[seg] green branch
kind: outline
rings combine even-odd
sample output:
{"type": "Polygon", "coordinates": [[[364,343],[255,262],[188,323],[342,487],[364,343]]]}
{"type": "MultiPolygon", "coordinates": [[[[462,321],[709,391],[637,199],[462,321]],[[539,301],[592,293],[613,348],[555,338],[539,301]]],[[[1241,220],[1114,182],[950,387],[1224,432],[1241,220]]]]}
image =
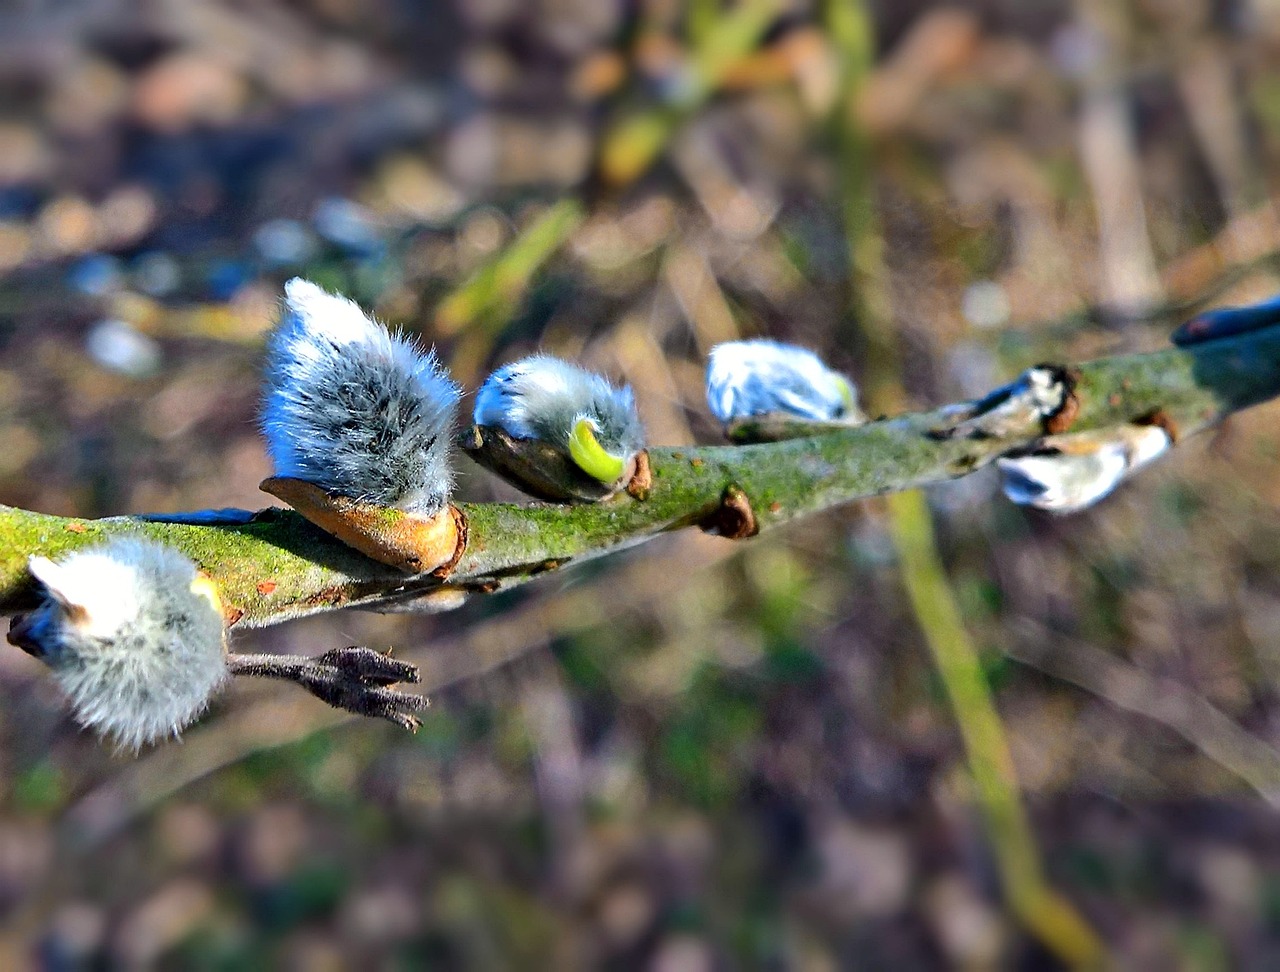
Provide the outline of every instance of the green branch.
{"type": "MultiPolygon", "coordinates": [[[[423,609],[451,607],[462,594],[507,588],[554,569],[629,546],[670,530],[699,525],[732,535],[749,533],[857,499],[936,483],[973,472],[1007,450],[1031,444],[1042,434],[1038,417],[1005,424],[990,437],[938,434],[964,417],[964,408],[951,406],[797,439],[752,445],[650,449],[652,487],[643,501],[624,495],[603,503],[579,505],[462,504],[470,532],[465,553],[448,578],[407,577],[364,557],[288,510],[268,508],[244,523],[196,525],[133,517],[77,520],[0,506],[0,612],[12,613],[32,606],[35,591],[25,565],[30,554],[54,556],[113,534],[142,534],[173,545],[191,556],[218,584],[225,602],[240,614],[239,625],[260,626],[347,606],[392,609],[416,598],[423,609]]],[[[1150,354],[1101,359],[1074,368],[1073,432],[1158,417],[1177,437],[1194,433],[1229,413],[1280,394],[1280,326],[1232,338],[1150,354]]]]}

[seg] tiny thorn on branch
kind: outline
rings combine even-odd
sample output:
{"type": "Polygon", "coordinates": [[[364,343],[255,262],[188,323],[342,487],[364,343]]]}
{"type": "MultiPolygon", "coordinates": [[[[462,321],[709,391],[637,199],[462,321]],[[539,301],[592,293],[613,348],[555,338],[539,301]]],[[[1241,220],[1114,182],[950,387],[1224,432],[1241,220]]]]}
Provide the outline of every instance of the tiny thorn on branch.
{"type": "Polygon", "coordinates": [[[418,683],[419,675],[417,667],[361,645],[330,650],[316,657],[294,655],[232,654],[228,656],[228,667],[232,675],[273,678],[295,682],[329,705],[364,716],[386,719],[412,732],[422,724],[415,714],[428,707],[430,701],[424,696],[399,691],[390,687],[400,682],[418,683]]]}

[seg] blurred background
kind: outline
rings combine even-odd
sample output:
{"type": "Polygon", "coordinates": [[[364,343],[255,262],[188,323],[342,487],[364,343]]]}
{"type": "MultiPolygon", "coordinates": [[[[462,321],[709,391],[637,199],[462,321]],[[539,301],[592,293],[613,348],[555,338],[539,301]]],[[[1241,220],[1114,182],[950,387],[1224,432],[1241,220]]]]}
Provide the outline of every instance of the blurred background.
{"type": "MultiPolygon", "coordinates": [[[[721,0],[27,0],[0,6],[0,502],[76,517],[268,504],[256,485],[270,470],[254,426],[262,341],[287,277],[304,273],[433,343],[470,389],[494,366],[542,346],[632,383],[653,443],[717,442],[701,393],[704,353],[720,340],[765,334],[810,345],[894,407],[924,407],[978,395],[1031,363],[1158,348],[1193,310],[1280,291],[1280,7],[1267,0],[971,0],[966,3],[721,0]]],[[[433,705],[416,736],[332,711],[289,685],[236,683],[182,742],[121,757],[77,729],[39,665],[15,649],[0,652],[0,950],[5,968],[607,968],[648,970],[1059,967],[1073,958],[1010,904],[946,693],[904,588],[889,508],[870,501],[740,544],[684,534],[431,618],[342,614],[239,635],[239,649],[316,652],[350,643],[389,647],[420,665],[433,705]]],[[[1035,845],[1021,848],[1125,968],[1204,969],[1280,966],[1280,437],[1271,405],[1187,443],[1091,512],[1060,520],[1009,506],[989,470],[929,492],[938,551],[1002,720],[1035,845]]],[[[465,498],[514,498],[482,470],[462,468],[465,498]]]]}

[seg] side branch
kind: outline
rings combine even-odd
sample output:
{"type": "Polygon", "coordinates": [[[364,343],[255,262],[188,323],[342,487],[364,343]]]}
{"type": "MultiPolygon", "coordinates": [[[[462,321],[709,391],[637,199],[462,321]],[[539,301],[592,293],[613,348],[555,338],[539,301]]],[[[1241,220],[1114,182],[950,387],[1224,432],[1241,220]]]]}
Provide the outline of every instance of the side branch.
{"type": "Polygon", "coordinates": [[[751,445],[649,449],[652,485],[642,501],[623,494],[601,504],[562,505],[462,504],[470,531],[466,550],[448,578],[408,577],[369,560],[291,511],[275,508],[211,523],[169,522],[137,517],[76,520],[0,506],[0,612],[11,613],[33,607],[35,589],[26,567],[32,553],[51,557],[117,534],[142,534],[180,548],[216,582],[236,624],[254,627],[348,606],[384,610],[449,608],[469,592],[489,592],[524,582],[544,572],[635,544],[666,531],[697,525],[730,533],[749,533],[860,498],[914,488],[966,475],[1006,452],[1032,444],[1046,432],[1087,431],[1133,422],[1159,423],[1175,440],[1200,430],[1232,412],[1280,395],[1280,326],[1228,338],[1149,354],[1105,358],[1062,370],[1073,384],[1071,400],[1049,429],[1029,414],[990,428],[966,428],[973,406],[950,406],[788,440],[751,445]],[[722,524],[746,518],[754,529],[725,530],[722,524]]]}

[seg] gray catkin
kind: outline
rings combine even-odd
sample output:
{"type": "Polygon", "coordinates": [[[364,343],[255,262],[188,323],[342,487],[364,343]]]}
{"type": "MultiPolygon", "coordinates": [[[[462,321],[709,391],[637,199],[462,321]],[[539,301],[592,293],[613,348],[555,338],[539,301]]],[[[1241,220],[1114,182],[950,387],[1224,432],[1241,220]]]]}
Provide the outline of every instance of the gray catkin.
{"type": "Polygon", "coordinates": [[[445,507],[454,482],[448,452],[461,391],[430,351],[422,352],[410,339],[394,334],[365,315],[356,304],[297,277],[286,285],[284,315],[269,339],[262,426],[277,475],[305,480],[335,494],[431,516],[445,507]]]}
{"type": "Polygon", "coordinates": [[[56,681],[68,696],[77,721],[129,750],[177,733],[200,714],[227,676],[224,621],[215,603],[192,587],[197,579],[196,565],[176,549],[142,538],[117,538],[97,547],[71,553],[57,563],[33,556],[30,569],[43,586],[44,599],[24,620],[18,643],[49,666],[56,681]]]}
{"type": "Polygon", "coordinates": [[[478,393],[473,417],[477,425],[500,427],[516,439],[540,439],[565,450],[574,427],[580,419],[588,419],[595,430],[597,440],[607,453],[628,460],[644,447],[644,433],[630,387],[615,388],[601,376],[549,355],[539,354],[506,365],[491,374],[478,393]]]}

